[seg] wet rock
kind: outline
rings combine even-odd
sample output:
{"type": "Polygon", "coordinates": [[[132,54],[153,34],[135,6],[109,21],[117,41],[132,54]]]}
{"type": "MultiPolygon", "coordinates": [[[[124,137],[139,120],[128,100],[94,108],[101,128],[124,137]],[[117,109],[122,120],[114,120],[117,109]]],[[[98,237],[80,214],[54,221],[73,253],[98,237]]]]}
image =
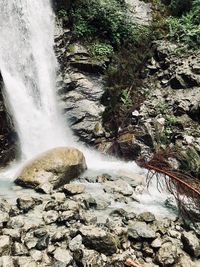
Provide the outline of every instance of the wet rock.
{"type": "Polygon", "coordinates": [[[177,261],[173,266],[174,267],[197,267],[196,263],[191,260],[191,259],[186,253],[182,252],[179,255],[179,257],[177,261]]]}
{"type": "Polygon", "coordinates": [[[97,123],[101,124],[102,118],[102,113],[105,108],[100,102],[100,100],[104,92],[102,80],[102,77],[96,74],[78,73],[73,68],[69,68],[63,75],[64,76],[61,81],[65,80],[68,76],[68,82],[64,84],[63,81],[59,88],[60,102],[61,108],[71,128],[81,141],[87,142],[91,143],[94,136],[97,123]],[[68,75],[65,74],[68,73],[68,75]]]}
{"type": "Polygon", "coordinates": [[[35,261],[30,257],[20,256],[21,257],[16,257],[15,260],[16,265],[19,267],[37,267],[37,265],[35,261]]]}
{"type": "Polygon", "coordinates": [[[191,232],[183,232],[181,236],[181,240],[182,240],[184,246],[184,250],[190,254],[192,256],[199,257],[200,255],[200,241],[197,237],[196,235],[191,232]]]}
{"type": "Polygon", "coordinates": [[[35,260],[34,261],[38,262],[42,260],[42,252],[34,249],[31,249],[33,250],[29,250],[31,251],[29,252],[31,257],[35,260]]]}
{"type": "Polygon", "coordinates": [[[7,235],[11,237],[13,241],[18,241],[20,240],[21,232],[19,229],[10,229],[4,228],[2,231],[3,235],[7,235]]]}
{"type": "Polygon", "coordinates": [[[57,220],[59,216],[58,212],[53,210],[49,210],[51,211],[48,211],[43,214],[43,218],[46,224],[48,224],[55,223],[57,220]]]}
{"type": "Polygon", "coordinates": [[[73,259],[68,250],[66,250],[61,248],[57,248],[54,252],[54,258],[55,262],[54,263],[55,266],[67,266],[71,263],[73,259]]]}
{"type": "Polygon", "coordinates": [[[63,222],[61,223],[66,222],[67,222],[76,218],[76,213],[72,210],[67,210],[69,211],[65,211],[60,214],[59,215],[58,222],[63,222]]]}
{"type": "Polygon", "coordinates": [[[79,210],[80,206],[81,205],[77,202],[73,200],[69,199],[68,199],[63,203],[61,204],[56,206],[55,209],[57,211],[66,211],[70,210],[74,211],[74,212],[79,210]]]}
{"type": "Polygon", "coordinates": [[[106,255],[110,255],[114,254],[117,250],[117,246],[119,241],[117,237],[112,234],[105,231],[100,228],[99,228],[92,226],[83,226],[80,228],[80,232],[82,236],[83,240],[83,244],[87,247],[95,250],[106,255]]]}
{"type": "Polygon", "coordinates": [[[83,224],[87,225],[96,224],[97,222],[97,217],[93,214],[89,212],[81,211],[79,215],[80,216],[80,220],[83,224]]]}
{"type": "Polygon", "coordinates": [[[19,176],[14,182],[22,186],[36,188],[40,188],[44,184],[49,184],[52,189],[57,188],[67,183],[74,178],[78,177],[86,168],[85,158],[81,152],[74,148],[70,148],[65,147],[61,148],[56,148],[49,151],[41,155],[36,159],[29,163],[24,168],[19,176]]]}
{"type": "Polygon", "coordinates": [[[36,245],[38,241],[39,240],[35,237],[34,237],[32,233],[27,233],[23,239],[24,243],[29,250],[33,248],[35,248],[36,245]]]}
{"type": "Polygon", "coordinates": [[[170,242],[166,242],[168,243],[163,244],[161,248],[159,250],[156,256],[157,262],[162,266],[170,266],[174,264],[177,258],[177,249],[176,245],[175,245],[170,242]]]}
{"type": "Polygon", "coordinates": [[[42,202],[43,201],[36,200],[31,197],[25,196],[26,197],[21,197],[17,199],[17,205],[20,210],[23,210],[23,212],[28,212],[29,210],[33,209],[36,204],[41,204],[42,202]]]}
{"type": "Polygon", "coordinates": [[[66,235],[67,235],[66,231],[63,229],[59,230],[59,229],[52,235],[51,240],[51,242],[54,242],[52,243],[56,242],[60,242],[66,239],[66,235]]]}
{"type": "Polygon", "coordinates": [[[39,238],[37,242],[35,247],[37,248],[35,249],[42,250],[43,250],[47,248],[49,243],[49,235],[47,234],[39,238]]]}
{"type": "Polygon", "coordinates": [[[157,238],[154,240],[153,241],[151,244],[152,247],[155,248],[160,248],[162,245],[162,240],[159,238],[157,238]]]}
{"type": "Polygon", "coordinates": [[[0,211],[5,213],[9,213],[11,209],[11,205],[4,199],[0,199],[0,211]]]}
{"type": "Polygon", "coordinates": [[[85,190],[85,186],[78,184],[66,184],[64,187],[63,191],[68,195],[74,195],[83,193],[85,190]]]}
{"type": "Polygon", "coordinates": [[[27,255],[28,253],[28,251],[26,247],[22,244],[18,242],[15,242],[12,247],[12,252],[14,256],[18,256],[27,255]]]}
{"type": "Polygon", "coordinates": [[[105,264],[105,257],[107,257],[103,254],[98,253],[97,251],[85,248],[83,249],[85,250],[79,250],[74,252],[73,256],[76,261],[80,263],[80,265],[84,266],[88,266],[90,265],[95,267],[99,266],[103,267],[107,266],[105,264]]]}
{"type": "Polygon", "coordinates": [[[141,151],[141,148],[139,144],[137,144],[136,139],[134,135],[135,134],[129,133],[122,133],[118,138],[117,142],[119,146],[120,152],[122,155],[124,159],[130,159],[135,160],[139,155],[141,151]]]}
{"type": "Polygon", "coordinates": [[[108,193],[119,193],[125,196],[131,196],[133,194],[133,190],[130,185],[126,182],[121,180],[117,180],[115,181],[108,181],[104,183],[104,191],[108,193]]]}
{"type": "Polygon", "coordinates": [[[1,235],[0,238],[0,256],[6,255],[10,255],[11,247],[11,242],[10,237],[5,235],[1,235]]]}
{"type": "Polygon", "coordinates": [[[56,199],[54,200],[58,203],[64,203],[66,199],[66,197],[64,193],[58,192],[53,194],[52,195],[52,199],[56,199]]]}
{"type": "Polygon", "coordinates": [[[2,225],[6,223],[9,221],[9,214],[6,212],[4,212],[0,211],[0,225],[4,226],[2,225]]]}
{"type": "Polygon", "coordinates": [[[11,228],[16,229],[21,228],[23,227],[25,223],[24,218],[22,215],[21,215],[14,217],[10,218],[10,219],[7,224],[7,228],[11,228]]]}
{"type": "Polygon", "coordinates": [[[82,244],[82,237],[80,234],[76,236],[69,242],[69,248],[72,252],[77,250],[81,248],[82,244]]]}
{"type": "Polygon", "coordinates": [[[135,221],[137,222],[132,222],[129,224],[128,233],[129,237],[133,239],[140,240],[141,238],[150,239],[154,239],[156,238],[156,234],[155,230],[144,222],[139,222],[135,221]]]}
{"type": "Polygon", "coordinates": [[[150,212],[142,212],[144,213],[140,213],[137,218],[139,219],[137,220],[143,221],[148,223],[151,222],[155,221],[155,217],[154,214],[153,214],[150,212]]]}

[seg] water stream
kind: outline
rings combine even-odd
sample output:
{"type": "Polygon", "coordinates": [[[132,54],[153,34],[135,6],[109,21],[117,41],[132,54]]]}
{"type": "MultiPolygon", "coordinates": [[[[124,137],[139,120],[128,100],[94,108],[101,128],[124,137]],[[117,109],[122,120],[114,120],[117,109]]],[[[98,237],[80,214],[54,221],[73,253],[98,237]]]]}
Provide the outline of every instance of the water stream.
{"type": "MultiPolygon", "coordinates": [[[[116,159],[103,156],[76,143],[69,128],[65,127],[56,102],[55,86],[57,63],[53,48],[54,42],[54,16],[51,5],[50,0],[1,0],[0,5],[0,70],[5,84],[4,93],[4,98],[12,113],[20,141],[21,157],[20,161],[12,164],[9,168],[0,174],[1,184],[1,191],[10,193],[11,182],[15,177],[22,166],[26,162],[40,153],[54,147],[71,145],[78,147],[84,153],[90,174],[97,172],[101,173],[106,172],[116,174],[120,171],[127,171],[133,174],[144,174],[145,171],[140,169],[134,162],[123,162],[116,159]]],[[[158,200],[162,196],[154,190],[151,198],[148,193],[143,195],[143,202],[146,206],[159,207],[158,200]]],[[[92,192],[96,192],[99,190],[97,186],[92,192]]]]}

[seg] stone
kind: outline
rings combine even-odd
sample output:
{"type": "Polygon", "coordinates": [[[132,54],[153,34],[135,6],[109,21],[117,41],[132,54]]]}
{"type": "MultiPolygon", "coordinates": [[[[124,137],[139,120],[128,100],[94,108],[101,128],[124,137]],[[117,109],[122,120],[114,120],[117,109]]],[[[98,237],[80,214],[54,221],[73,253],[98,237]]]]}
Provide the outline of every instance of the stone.
{"type": "Polygon", "coordinates": [[[27,255],[28,253],[28,251],[24,245],[18,242],[15,242],[12,247],[12,252],[14,256],[18,256],[27,255]]]}
{"type": "Polygon", "coordinates": [[[53,194],[52,193],[52,198],[56,200],[55,201],[59,203],[63,203],[66,199],[66,197],[64,193],[58,192],[53,194]]]}
{"type": "Polygon", "coordinates": [[[17,266],[20,267],[35,267],[39,266],[37,264],[31,257],[19,256],[20,257],[16,257],[15,260],[17,266]]]}
{"type": "Polygon", "coordinates": [[[14,217],[10,218],[10,219],[7,224],[7,227],[10,228],[16,229],[21,228],[23,227],[25,222],[24,221],[24,217],[21,215],[14,217]]]}
{"type": "Polygon", "coordinates": [[[58,212],[53,210],[50,210],[46,212],[43,214],[43,219],[47,225],[48,224],[55,223],[57,220],[59,216],[58,212]]]}
{"type": "Polygon", "coordinates": [[[65,184],[70,182],[73,178],[77,178],[86,168],[86,165],[84,155],[79,150],[75,148],[62,147],[60,148],[55,148],[48,151],[42,154],[35,159],[28,163],[21,172],[18,177],[15,181],[16,184],[26,187],[36,188],[39,189],[42,185],[47,184],[53,189],[57,188],[65,184]]]}
{"type": "Polygon", "coordinates": [[[141,148],[139,144],[137,144],[136,140],[135,135],[129,132],[128,133],[124,133],[120,134],[120,135],[117,140],[117,143],[119,147],[121,153],[124,159],[128,159],[135,160],[139,155],[141,151],[141,148]]]}
{"type": "Polygon", "coordinates": [[[66,231],[64,231],[64,229],[59,230],[59,229],[52,235],[51,239],[51,243],[52,241],[53,243],[56,242],[60,242],[66,239],[66,231]]]}
{"type": "Polygon", "coordinates": [[[67,210],[69,211],[65,211],[60,214],[59,215],[58,222],[63,222],[61,223],[66,222],[67,222],[75,218],[76,217],[76,213],[72,210],[67,210]]]}
{"type": "Polygon", "coordinates": [[[11,209],[11,205],[4,199],[0,199],[0,211],[2,212],[9,213],[11,209]]]}
{"type": "Polygon", "coordinates": [[[144,213],[140,213],[137,218],[139,218],[137,219],[148,223],[151,222],[155,221],[155,218],[154,214],[153,214],[150,212],[142,212],[144,213]]]}
{"type": "Polygon", "coordinates": [[[13,258],[10,256],[4,256],[0,257],[0,266],[5,267],[14,267],[14,265],[13,258]]]}
{"type": "Polygon", "coordinates": [[[19,229],[10,229],[4,228],[2,231],[3,235],[7,235],[11,237],[13,241],[18,241],[20,240],[21,232],[19,229]]]}
{"type": "Polygon", "coordinates": [[[191,260],[191,259],[186,253],[182,252],[179,255],[179,257],[177,261],[172,267],[197,267],[196,263],[191,260]]]}
{"type": "Polygon", "coordinates": [[[188,232],[184,231],[181,236],[181,239],[183,243],[184,249],[187,252],[192,256],[199,257],[200,255],[200,241],[197,237],[196,235],[191,232],[188,232]]]}
{"type": "Polygon", "coordinates": [[[42,252],[34,249],[33,249],[29,251],[30,255],[34,260],[35,261],[37,262],[42,260],[42,252]]]}
{"type": "Polygon", "coordinates": [[[23,197],[17,198],[17,207],[24,212],[28,212],[29,210],[33,209],[36,204],[35,200],[32,197],[27,196],[23,197]]]}
{"type": "Polygon", "coordinates": [[[0,256],[9,255],[10,255],[11,247],[11,241],[9,236],[5,235],[1,235],[0,238],[0,256]]]}
{"type": "Polygon", "coordinates": [[[76,236],[71,240],[70,240],[69,244],[69,248],[72,252],[77,250],[81,248],[82,244],[82,237],[80,234],[76,236]]]}
{"type": "Polygon", "coordinates": [[[131,196],[133,194],[133,190],[131,186],[126,182],[122,180],[117,180],[115,181],[108,181],[104,183],[104,191],[108,193],[119,193],[125,196],[131,196]]]}
{"type": "Polygon", "coordinates": [[[128,231],[128,236],[133,239],[140,240],[141,238],[148,239],[154,239],[156,238],[156,234],[155,230],[144,222],[135,221],[137,222],[132,222],[129,224],[128,231]]]}
{"type": "Polygon", "coordinates": [[[176,245],[175,245],[170,242],[166,242],[168,243],[164,243],[160,249],[158,251],[156,257],[157,262],[161,265],[159,266],[170,266],[174,264],[177,258],[177,249],[176,245]]]}
{"type": "Polygon", "coordinates": [[[9,214],[6,212],[4,212],[0,211],[0,224],[3,224],[8,222],[9,220],[9,214]]]}
{"type": "Polygon", "coordinates": [[[64,185],[63,191],[68,195],[74,195],[83,193],[85,190],[85,186],[84,186],[80,184],[68,184],[64,185]]]}
{"type": "Polygon", "coordinates": [[[160,248],[162,245],[162,240],[159,238],[157,238],[154,240],[153,241],[151,244],[152,247],[155,248],[160,248]]]}
{"type": "Polygon", "coordinates": [[[57,248],[54,252],[54,259],[55,261],[54,266],[58,266],[63,267],[67,266],[71,263],[73,259],[68,250],[63,249],[61,248],[57,248]]]}
{"type": "Polygon", "coordinates": [[[36,244],[35,248],[39,250],[43,250],[47,248],[49,244],[49,235],[48,234],[44,236],[43,236],[40,238],[38,240],[36,244]]]}
{"type": "Polygon", "coordinates": [[[112,234],[107,232],[100,228],[93,226],[82,226],[79,231],[80,231],[81,234],[83,239],[83,244],[88,248],[93,249],[97,251],[106,255],[111,255],[115,253],[116,253],[119,240],[118,241],[118,237],[112,234]]]}

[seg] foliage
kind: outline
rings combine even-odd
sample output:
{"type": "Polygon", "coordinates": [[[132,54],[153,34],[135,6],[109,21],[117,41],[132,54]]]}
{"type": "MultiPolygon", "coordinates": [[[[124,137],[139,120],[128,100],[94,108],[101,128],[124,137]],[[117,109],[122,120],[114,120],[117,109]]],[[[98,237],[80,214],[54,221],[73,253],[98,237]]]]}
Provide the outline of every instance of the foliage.
{"type": "Polygon", "coordinates": [[[123,104],[128,107],[131,106],[132,106],[132,101],[130,97],[130,91],[126,89],[124,90],[122,90],[121,94],[121,98],[120,98],[123,104]]]}
{"type": "Polygon", "coordinates": [[[73,22],[73,26],[74,34],[78,37],[92,38],[96,38],[105,40],[112,45],[117,46],[124,43],[128,40],[134,41],[135,36],[134,32],[135,26],[132,22],[131,18],[128,15],[126,6],[124,2],[119,0],[76,0],[73,4],[73,11],[71,15],[73,22]]]}
{"type": "Polygon", "coordinates": [[[195,0],[191,2],[191,7],[190,11],[183,15],[179,18],[171,16],[167,19],[166,24],[168,32],[168,38],[172,41],[174,41],[178,43],[183,50],[194,49],[198,48],[200,45],[200,0],[195,0]]]}
{"type": "Polygon", "coordinates": [[[89,45],[89,51],[92,56],[98,58],[106,57],[110,57],[113,53],[113,48],[110,44],[103,42],[95,42],[89,45]]]}
{"type": "Polygon", "coordinates": [[[65,9],[61,9],[57,12],[59,13],[57,14],[59,18],[62,18],[67,16],[67,11],[65,9]]]}
{"type": "Polygon", "coordinates": [[[175,16],[180,16],[184,14],[189,11],[192,5],[192,0],[171,0],[170,3],[169,8],[171,12],[172,15],[175,16]]]}

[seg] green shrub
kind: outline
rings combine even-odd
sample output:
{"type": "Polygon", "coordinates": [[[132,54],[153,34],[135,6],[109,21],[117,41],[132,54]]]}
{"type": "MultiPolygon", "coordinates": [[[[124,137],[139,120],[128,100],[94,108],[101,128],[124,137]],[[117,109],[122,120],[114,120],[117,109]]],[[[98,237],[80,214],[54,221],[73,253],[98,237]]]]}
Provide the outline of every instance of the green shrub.
{"type": "Polygon", "coordinates": [[[113,52],[113,48],[110,44],[101,42],[96,42],[89,45],[89,51],[92,56],[98,58],[105,57],[109,57],[111,56],[113,52]]]}
{"type": "Polygon", "coordinates": [[[132,39],[134,42],[134,37],[133,33],[135,26],[132,22],[132,20],[128,14],[126,5],[123,1],[117,0],[84,0],[80,1],[75,0],[73,4],[73,11],[71,15],[73,22],[73,26],[74,34],[78,37],[85,37],[86,39],[95,37],[99,39],[107,40],[111,45],[118,46],[128,40],[132,39]]]}
{"type": "Polygon", "coordinates": [[[166,20],[166,24],[168,32],[168,36],[171,41],[175,41],[176,42],[183,48],[188,49],[192,49],[199,48],[200,44],[200,0],[194,0],[191,7],[190,11],[179,18],[171,16],[166,20]]]}
{"type": "Polygon", "coordinates": [[[168,29],[169,32],[168,36],[171,41],[175,41],[180,45],[186,48],[187,49],[198,48],[200,45],[200,25],[197,25],[193,23],[193,14],[190,12],[179,19],[174,17],[169,17],[166,22],[168,29]]]}

